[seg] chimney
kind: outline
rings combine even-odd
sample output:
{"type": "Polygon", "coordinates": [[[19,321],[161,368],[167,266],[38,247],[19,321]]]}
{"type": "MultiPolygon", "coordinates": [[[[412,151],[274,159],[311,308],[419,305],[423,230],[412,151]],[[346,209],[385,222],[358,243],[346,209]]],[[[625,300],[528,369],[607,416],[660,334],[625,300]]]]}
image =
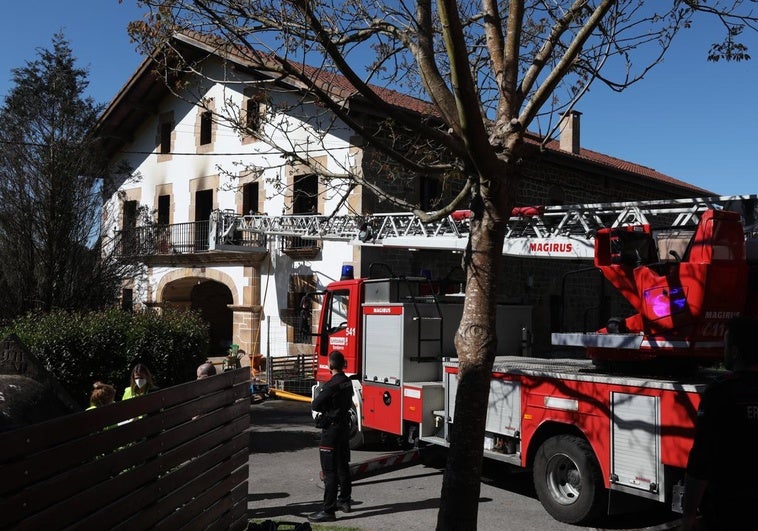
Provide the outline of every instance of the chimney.
{"type": "Polygon", "coordinates": [[[578,154],[580,150],[580,120],[581,112],[572,110],[562,118],[560,128],[560,149],[574,154],[578,154]]]}

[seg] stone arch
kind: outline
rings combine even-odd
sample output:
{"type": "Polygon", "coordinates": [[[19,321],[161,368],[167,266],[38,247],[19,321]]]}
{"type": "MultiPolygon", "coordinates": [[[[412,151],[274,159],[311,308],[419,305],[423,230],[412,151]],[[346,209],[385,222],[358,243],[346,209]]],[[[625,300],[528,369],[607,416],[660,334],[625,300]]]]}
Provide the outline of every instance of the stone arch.
{"type": "Polygon", "coordinates": [[[156,303],[164,302],[164,291],[167,285],[178,280],[201,280],[206,279],[215,281],[225,285],[231,292],[233,299],[232,305],[240,305],[237,288],[231,277],[225,273],[213,269],[201,271],[191,268],[185,268],[170,272],[163,276],[159,282],[156,291],[156,303]]]}
{"type": "Polygon", "coordinates": [[[220,357],[226,354],[230,345],[234,343],[234,307],[236,291],[234,284],[229,276],[217,271],[205,271],[201,272],[195,269],[186,269],[168,274],[160,281],[156,294],[157,304],[162,307],[170,307],[196,310],[209,325],[210,334],[209,357],[220,357]]]}

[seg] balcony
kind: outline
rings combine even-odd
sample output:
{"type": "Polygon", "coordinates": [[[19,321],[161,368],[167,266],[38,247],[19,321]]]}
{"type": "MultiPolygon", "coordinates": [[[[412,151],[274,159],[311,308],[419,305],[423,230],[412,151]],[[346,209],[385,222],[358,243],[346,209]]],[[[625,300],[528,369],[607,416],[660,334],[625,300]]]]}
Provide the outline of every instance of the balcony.
{"type": "Polygon", "coordinates": [[[266,238],[264,234],[244,233],[238,230],[233,234],[229,245],[225,245],[223,251],[211,250],[209,245],[210,239],[210,221],[190,222],[166,225],[151,225],[131,228],[115,232],[115,254],[117,258],[125,260],[137,260],[152,264],[187,262],[203,262],[214,261],[213,257],[222,260],[227,260],[230,254],[238,254],[242,252],[266,252],[266,238]]]}
{"type": "Polygon", "coordinates": [[[294,259],[312,259],[316,257],[321,250],[321,246],[320,241],[310,238],[304,238],[296,236],[279,236],[279,245],[283,253],[294,259]]]}
{"type": "Polygon", "coordinates": [[[243,253],[267,253],[269,243],[278,248],[293,259],[313,259],[321,252],[321,242],[313,238],[278,235],[270,237],[263,233],[250,230],[236,230],[232,227],[207,221],[202,221],[163,225],[151,225],[132,228],[116,232],[115,241],[115,255],[122,260],[137,260],[156,265],[164,264],[227,261],[243,253]],[[211,230],[216,230],[215,244],[211,247],[211,230]]]}

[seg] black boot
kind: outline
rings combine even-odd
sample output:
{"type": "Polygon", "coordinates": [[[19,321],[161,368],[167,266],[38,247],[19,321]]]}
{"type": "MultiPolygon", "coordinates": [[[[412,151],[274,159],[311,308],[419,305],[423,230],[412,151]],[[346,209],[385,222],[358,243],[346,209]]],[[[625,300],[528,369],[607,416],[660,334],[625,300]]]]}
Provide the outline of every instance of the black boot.
{"type": "Polygon", "coordinates": [[[336,520],[336,515],[332,512],[327,512],[322,510],[318,512],[314,513],[308,516],[308,520],[312,522],[330,522],[336,520]]]}

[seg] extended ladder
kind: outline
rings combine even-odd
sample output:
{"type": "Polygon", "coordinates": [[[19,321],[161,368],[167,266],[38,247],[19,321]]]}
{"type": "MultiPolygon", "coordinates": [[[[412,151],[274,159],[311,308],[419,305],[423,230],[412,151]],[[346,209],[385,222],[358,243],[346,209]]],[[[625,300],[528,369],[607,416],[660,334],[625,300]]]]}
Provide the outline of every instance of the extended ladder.
{"type": "MultiPolygon", "coordinates": [[[[756,222],[758,195],[711,197],[515,208],[508,224],[503,251],[505,255],[570,259],[592,259],[594,255],[594,234],[599,228],[629,225],[648,224],[656,231],[670,233],[693,231],[698,222],[700,213],[709,209],[724,209],[739,211],[746,221],[746,235],[758,237],[756,222]]],[[[471,211],[459,210],[439,220],[425,223],[411,212],[374,214],[369,216],[349,215],[288,215],[284,216],[240,215],[230,211],[215,211],[211,218],[210,249],[233,249],[241,236],[244,241],[255,235],[297,237],[304,239],[343,241],[356,245],[368,245],[395,248],[463,251],[467,246],[471,211]]]]}

